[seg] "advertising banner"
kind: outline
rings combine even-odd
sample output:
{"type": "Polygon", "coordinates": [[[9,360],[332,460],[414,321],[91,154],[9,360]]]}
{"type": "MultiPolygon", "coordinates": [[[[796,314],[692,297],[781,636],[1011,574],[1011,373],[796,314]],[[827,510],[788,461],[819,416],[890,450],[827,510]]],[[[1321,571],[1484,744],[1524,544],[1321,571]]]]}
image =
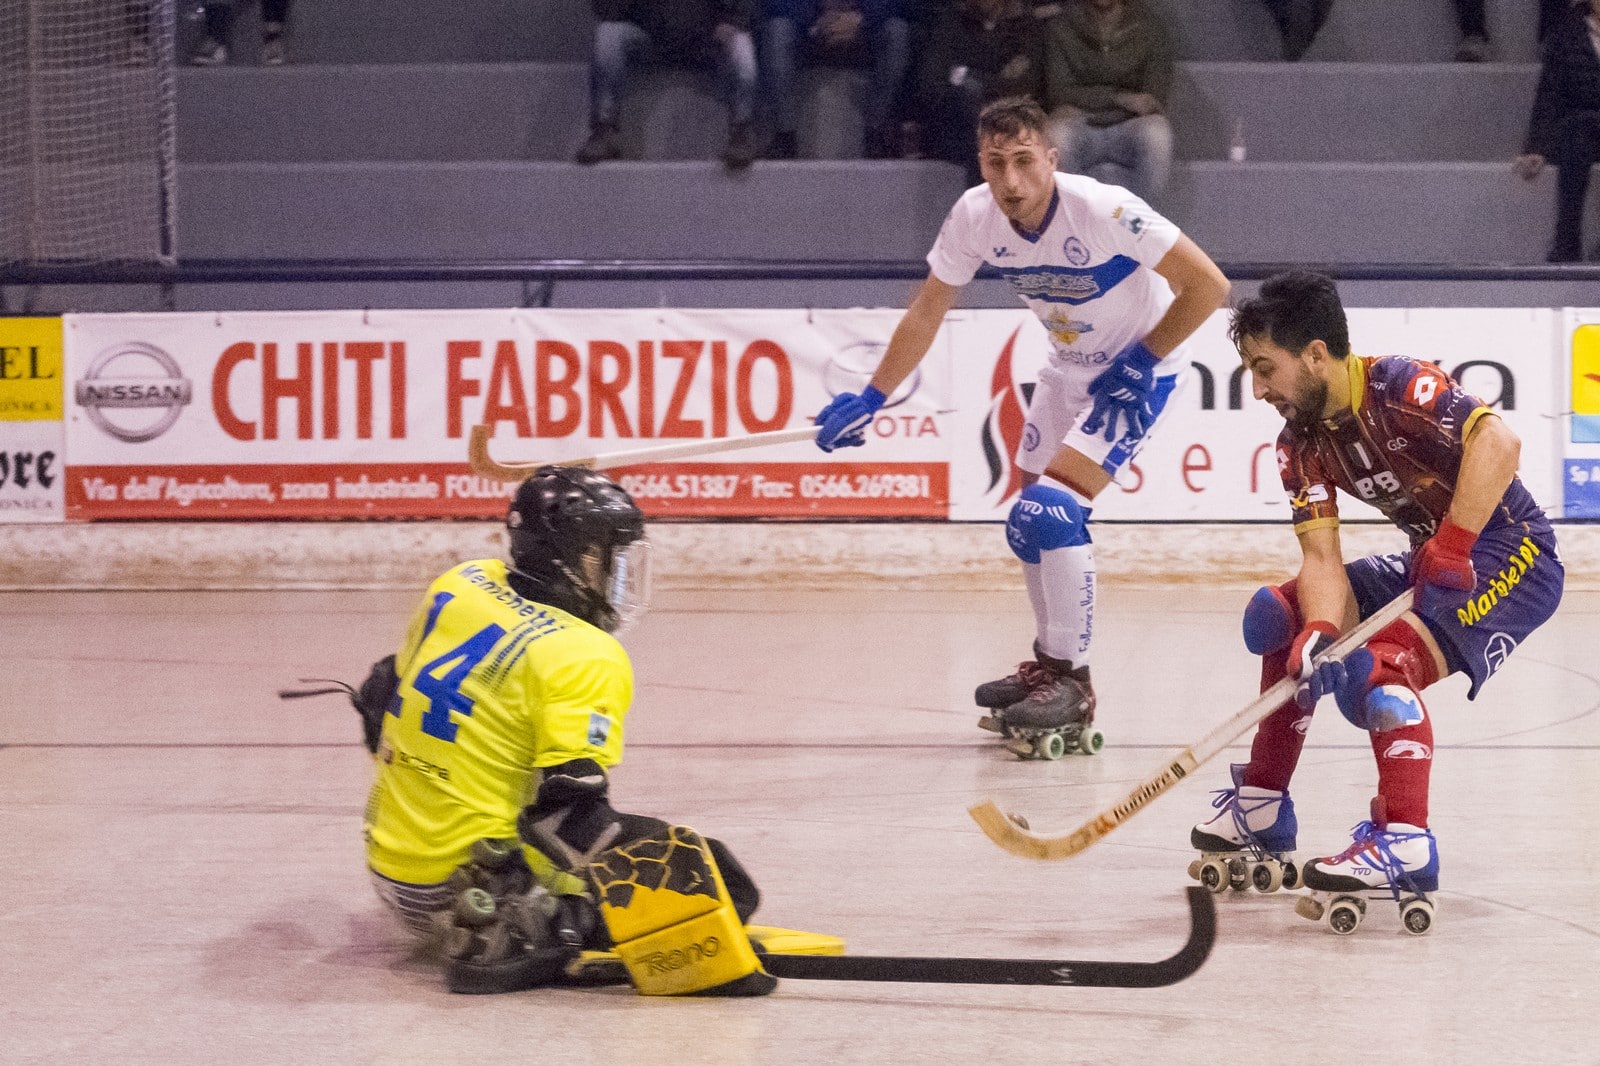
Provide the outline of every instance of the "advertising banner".
{"type": "Polygon", "coordinates": [[[1565,313],[1560,348],[1568,355],[1563,364],[1569,416],[1562,442],[1562,474],[1566,518],[1600,519],[1600,309],[1568,309],[1565,313]]]}
{"type": "MultiPolygon", "coordinates": [[[[475,476],[466,465],[466,434],[477,423],[493,426],[492,453],[503,462],[566,461],[586,456],[806,426],[833,395],[866,385],[902,313],[898,310],[660,310],[475,310],[68,316],[66,330],[67,440],[66,512],[70,518],[420,518],[497,516],[514,486],[475,476]]],[[[1020,308],[952,312],[924,361],[867,428],[867,446],[825,454],[807,442],[619,468],[613,473],[649,513],[657,517],[1003,519],[1021,483],[1013,461],[1047,340],[1038,319],[1020,308]]],[[[1097,519],[1136,521],[1288,519],[1272,448],[1283,423],[1270,406],[1254,399],[1220,311],[1188,342],[1195,369],[1171,400],[1154,436],[1095,505],[1097,519]]],[[[1552,367],[1557,313],[1540,309],[1352,310],[1349,329],[1357,352],[1434,359],[1504,416],[1523,439],[1522,475],[1537,498],[1556,510],[1565,386],[1552,367]]],[[[1374,518],[1376,511],[1349,500],[1346,518],[1374,518]]]]}
{"type": "Polygon", "coordinates": [[[55,318],[0,317],[0,522],[60,522],[64,515],[64,442],[63,413],[64,375],[61,321],[55,318]]]}
{"type": "MultiPolygon", "coordinates": [[[[864,387],[899,316],[895,311],[451,311],[71,315],[67,321],[68,372],[74,388],[67,430],[71,459],[65,506],[73,519],[439,517],[500,515],[514,486],[478,478],[466,466],[466,433],[479,422],[495,428],[494,454],[503,461],[555,461],[651,445],[804,427],[835,391],[864,387]]],[[[654,515],[774,517],[945,517],[949,511],[948,455],[937,416],[950,405],[943,334],[924,368],[898,391],[870,431],[878,446],[829,457],[808,442],[622,470],[616,475],[654,515]]]]}
{"type": "MultiPolygon", "coordinates": [[[[1275,464],[1273,445],[1284,423],[1271,406],[1252,397],[1251,383],[1227,334],[1227,314],[1218,312],[1187,342],[1195,370],[1169,401],[1156,431],[1130,465],[1095,502],[1095,519],[1139,521],[1288,519],[1289,511],[1275,464]]],[[[1544,309],[1349,309],[1348,316],[1353,349],[1357,355],[1403,355],[1437,362],[1501,415],[1522,438],[1522,478],[1537,498],[1548,507],[1560,506],[1555,481],[1557,388],[1550,352],[1556,312],[1544,309]]],[[[1021,308],[955,314],[947,324],[955,354],[954,389],[959,405],[952,417],[952,519],[1003,520],[1019,482],[1011,460],[1021,438],[1024,408],[1046,354],[1043,327],[1031,313],[1021,308]]],[[[1340,495],[1341,515],[1351,519],[1380,519],[1375,508],[1340,495]]]]}

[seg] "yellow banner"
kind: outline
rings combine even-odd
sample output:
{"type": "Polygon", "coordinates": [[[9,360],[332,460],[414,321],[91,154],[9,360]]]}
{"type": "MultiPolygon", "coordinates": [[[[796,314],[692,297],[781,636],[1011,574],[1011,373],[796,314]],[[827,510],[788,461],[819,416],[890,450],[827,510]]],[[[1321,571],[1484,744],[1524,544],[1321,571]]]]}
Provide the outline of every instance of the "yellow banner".
{"type": "Polygon", "coordinates": [[[64,400],[63,347],[62,323],[59,318],[0,317],[0,421],[62,421],[64,400]]]}

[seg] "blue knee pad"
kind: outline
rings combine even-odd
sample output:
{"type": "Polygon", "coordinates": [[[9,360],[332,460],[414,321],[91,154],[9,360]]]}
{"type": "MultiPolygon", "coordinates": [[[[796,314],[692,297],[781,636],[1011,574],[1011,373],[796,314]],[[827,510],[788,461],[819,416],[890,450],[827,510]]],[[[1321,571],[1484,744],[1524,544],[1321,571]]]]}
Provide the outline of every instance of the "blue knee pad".
{"type": "Polygon", "coordinates": [[[1070,493],[1058,488],[1037,483],[1024,489],[1008,515],[1006,526],[1007,541],[1014,554],[1025,563],[1039,564],[1041,551],[1089,544],[1091,540],[1087,527],[1087,512],[1070,493]]]}
{"type": "Polygon", "coordinates": [[[1248,603],[1243,616],[1243,638],[1248,651],[1257,655],[1263,655],[1289,648],[1298,632],[1298,610],[1287,599],[1279,587],[1267,586],[1259,589],[1248,603]]]}

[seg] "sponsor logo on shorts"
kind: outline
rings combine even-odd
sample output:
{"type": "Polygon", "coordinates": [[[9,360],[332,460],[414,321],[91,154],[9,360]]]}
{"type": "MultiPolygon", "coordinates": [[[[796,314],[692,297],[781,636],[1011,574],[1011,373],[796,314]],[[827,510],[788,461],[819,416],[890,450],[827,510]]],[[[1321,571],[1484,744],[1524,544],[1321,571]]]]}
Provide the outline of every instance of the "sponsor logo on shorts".
{"type": "Polygon", "coordinates": [[[1509,658],[1516,647],[1516,642],[1510,635],[1503,632],[1496,632],[1490,639],[1484,650],[1484,657],[1488,675],[1495,673],[1509,658]]]}
{"type": "Polygon", "coordinates": [[[1384,753],[1383,758],[1401,760],[1425,761],[1431,759],[1431,748],[1427,745],[1416,741],[1400,739],[1394,741],[1384,753]]]}
{"type": "Polygon", "coordinates": [[[1524,575],[1535,566],[1543,553],[1531,539],[1525,536],[1517,551],[1508,557],[1508,565],[1488,580],[1482,593],[1468,600],[1466,605],[1456,611],[1459,624],[1463,626],[1473,626],[1487,616],[1517,586],[1524,575]]]}

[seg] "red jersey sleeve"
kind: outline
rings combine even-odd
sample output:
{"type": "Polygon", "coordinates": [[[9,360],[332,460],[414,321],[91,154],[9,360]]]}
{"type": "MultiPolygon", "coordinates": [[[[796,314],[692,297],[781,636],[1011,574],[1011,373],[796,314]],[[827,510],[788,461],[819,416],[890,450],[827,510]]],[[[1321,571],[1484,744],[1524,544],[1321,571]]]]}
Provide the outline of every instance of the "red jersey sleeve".
{"type": "Polygon", "coordinates": [[[1290,503],[1294,530],[1297,535],[1312,529],[1339,524],[1334,480],[1328,473],[1315,441],[1302,439],[1292,428],[1286,427],[1277,440],[1276,458],[1282,483],[1290,503]]]}

